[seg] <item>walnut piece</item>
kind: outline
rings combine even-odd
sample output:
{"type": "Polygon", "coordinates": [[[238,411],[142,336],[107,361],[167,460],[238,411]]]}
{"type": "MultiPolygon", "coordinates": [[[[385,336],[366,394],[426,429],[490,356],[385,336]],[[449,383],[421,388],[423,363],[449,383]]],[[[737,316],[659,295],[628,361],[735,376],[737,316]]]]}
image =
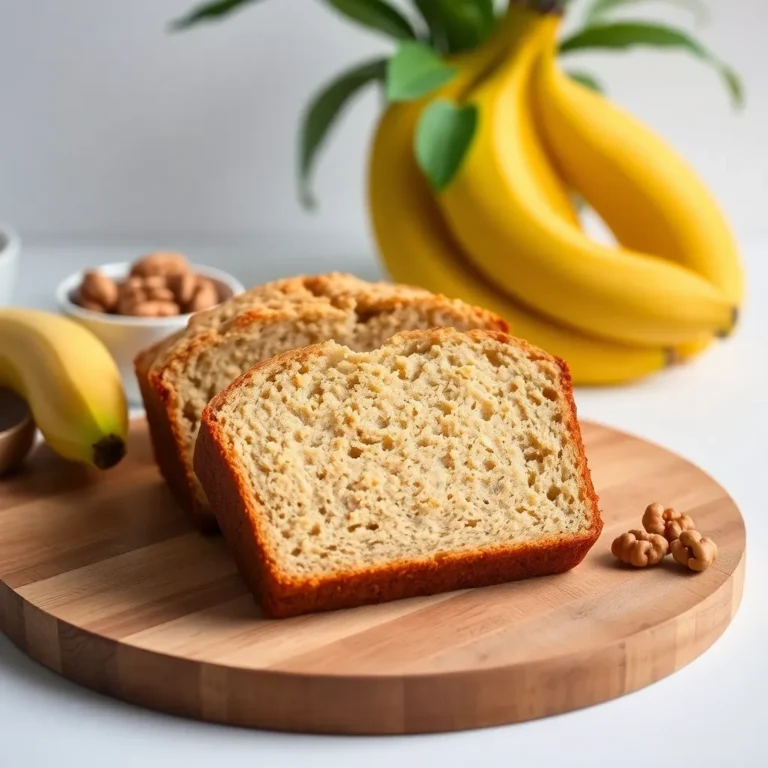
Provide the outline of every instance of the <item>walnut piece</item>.
{"type": "Polygon", "coordinates": [[[185,309],[189,312],[199,312],[210,308],[216,305],[219,300],[216,288],[212,282],[204,278],[199,278],[197,285],[192,298],[185,309]]]}
{"type": "Polygon", "coordinates": [[[684,513],[680,513],[671,508],[664,508],[660,503],[652,503],[646,509],[642,519],[642,523],[645,530],[650,533],[664,536],[667,541],[671,542],[677,539],[684,530],[694,530],[695,524],[691,517],[684,513]]]}
{"type": "Polygon", "coordinates": [[[713,564],[717,557],[718,551],[716,544],[711,538],[704,536],[696,530],[683,530],[678,538],[671,543],[671,551],[674,558],[678,563],[694,571],[699,572],[703,571],[713,564]]]}
{"type": "Polygon", "coordinates": [[[109,312],[113,310],[118,300],[118,287],[114,281],[97,270],[88,270],[84,275],[78,290],[78,298],[77,303],[81,306],[96,311],[109,312]],[[96,304],[101,309],[96,309],[96,304]]]}
{"type": "Polygon", "coordinates": [[[131,270],[131,275],[143,277],[156,276],[162,276],[166,277],[174,275],[184,274],[190,271],[190,266],[186,257],[179,253],[167,252],[155,252],[145,256],[134,263],[131,270]]]}
{"type": "Polygon", "coordinates": [[[101,313],[105,313],[106,311],[105,307],[101,304],[90,300],[81,296],[82,297],[78,297],[77,304],[84,309],[95,312],[101,313]]]}
{"type": "Polygon", "coordinates": [[[668,552],[668,542],[662,535],[634,529],[615,539],[611,547],[612,554],[624,563],[637,567],[645,567],[649,565],[655,565],[662,561],[668,552]]]}
{"type": "Polygon", "coordinates": [[[174,292],[177,303],[181,306],[186,308],[192,300],[198,285],[198,278],[190,273],[172,276],[168,278],[168,285],[174,292]]]}
{"type": "Polygon", "coordinates": [[[180,314],[180,309],[176,303],[172,301],[156,301],[148,300],[133,302],[130,299],[120,305],[121,314],[139,317],[168,317],[180,314]]]}

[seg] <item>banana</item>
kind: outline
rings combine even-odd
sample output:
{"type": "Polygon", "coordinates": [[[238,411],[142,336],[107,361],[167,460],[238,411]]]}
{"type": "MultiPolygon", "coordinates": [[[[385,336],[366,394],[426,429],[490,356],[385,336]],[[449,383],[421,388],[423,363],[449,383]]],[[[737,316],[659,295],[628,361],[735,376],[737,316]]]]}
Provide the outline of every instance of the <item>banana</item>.
{"type": "MultiPolygon", "coordinates": [[[[531,146],[538,142],[528,102],[528,87],[537,59],[545,48],[555,46],[559,18],[531,13],[528,32],[523,36],[510,60],[482,81],[468,97],[479,109],[479,129],[457,176],[436,199],[457,241],[479,270],[520,303],[554,321],[626,345],[645,345],[657,348],[686,343],[710,333],[729,334],[735,321],[735,305],[710,282],[688,269],[658,256],[595,243],[553,209],[531,163],[531,146]]],[[[520,11],[511,7],[510,15],[520,11]]]]}
{"type": "Polygon", "coordinates": [[[37,426],[52,449],[65,458],[106,469],[118,463],[125,455],[128,426],[128,407],[117,365],[103,344],[87,329],[66,317],[42,311],[22,308],[0,309],[0,385],[12,389],[27,402],[37,426]]]}
{"type": "MultiPolygon", "coordinates": [[[[626,383],[659,371],[670,363],[671,356],[662,348],[634,347],[603,341],[554,324],[528,311],[493,288],[469,264],[448,229],[413,156],[413,135],[423,104],[391,105],[381,118],[374,136],[368,170],[368,205],[379,256],[390,275],[396,281],[415,284],[489,309],[507,320],[512,333],[568,361],[574,383],[581,385],[602,385],[626,383]]],[[[553,206],[568,198],[549,187],[553,206]]]]}
{"type": "Polygon", "coordinates": [[[610,101],[567,77],[558,66],[553,45],[546,51],[537,64],[533,79],[534,113],[540,135],[566,183],[579,192],[599,215],[624,247],[654,254],[687,267],[718,287],[732,305],[739,306],[743,300],[744,276],[735,239],[717,203],[689,166],[665,141],[610,101]]]}

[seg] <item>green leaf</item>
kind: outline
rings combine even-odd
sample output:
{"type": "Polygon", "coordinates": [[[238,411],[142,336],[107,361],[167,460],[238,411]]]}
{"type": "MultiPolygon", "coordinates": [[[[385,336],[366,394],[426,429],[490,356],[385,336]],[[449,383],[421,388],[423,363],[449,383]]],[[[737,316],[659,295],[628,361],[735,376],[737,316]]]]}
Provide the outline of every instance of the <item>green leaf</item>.
{"type": "Polygon", "coordinates": [[[436,99],[424,110],[420,117],[415,136],[415,151],[417,162],[433,189],[440,191],[447,187],[459,169],[472,141],[477,127],[479,116],[477,107],[473,105],[458,106],[445,99],[436,99]]]}
{"type": "Polygon", "coordinates": [[[740,107],[743,103],[743,91],[739,77],[730,67],[720,60],[702,44],[683,30],[652,22],[627,22],[606,23],[584,28],[560,42],[560,53],[564,54],[587,49],[624,49],[636,46],[676,49],[688,52],[713,67],[722,78],[735,106],[740,107]]]}
{"type": "Polygon", "coordinates": [[[313,99],[304,114],[300,138],[300,199],[305,208],[315,207],[315,200],[310,188],[312,174],[317,155],[344,107],[360,90],[372,82],[383,81],[386,75],[386,59],[378,59],[357,66],[345,72],[324,87],[313,99]]]}
{"type": "Polygon", "coordinates": [[[429,29],[433,44],[440,50],[447,53],[453,53],[473,49],[484,40],[493,28],[496,22],[493,0],[414,0],[429,29]]]}
{"type": "Polygon", "coordinates": [[[584,86],[598,93],[605,93],[605,90],[601,83],[592,75],[583,71],[569,71],[567,73],[570,78],[584,86]]]}
{"type": "Polygon", "coordinates": [[[216,1],[196,7],[188,15],[171,23],[171,30],[182,30],[190,27],[202,22],[207,22],[220,19],[241,8],[256,1],[257,0],[216,0],[216,1]]]}
{"type": "MultiPolygon", "coordinates": [[[[601,20],[615,10],[628,6],[644,2],[648,2],[648,0],[593,0],[587,9],[585,17],[585,25],[591,25],[601,20]]],[[[708,10],[704,0],[664,0],[664,2],[689,10],[695,15],[696,20],[700,23],[706,22],[708,18],[708,10]]]]}
{"type": "Polygon", "coordinates": [[[453,78],[458,73],[456,67],[446,64],[430,45],[413,41],[403,41],[399,46],[397,51],[389,61],[387,72],[387,98],[391,101],[411,101],[422,97],[432,92],[453,78]]]}
{"type": "Polygon", "coordinates": [[[342,14],[366,27],[386,34],[397,39],[415,39],[416,35],[410,23],[400,12],[383,0],[325,0],[342,14]]]}

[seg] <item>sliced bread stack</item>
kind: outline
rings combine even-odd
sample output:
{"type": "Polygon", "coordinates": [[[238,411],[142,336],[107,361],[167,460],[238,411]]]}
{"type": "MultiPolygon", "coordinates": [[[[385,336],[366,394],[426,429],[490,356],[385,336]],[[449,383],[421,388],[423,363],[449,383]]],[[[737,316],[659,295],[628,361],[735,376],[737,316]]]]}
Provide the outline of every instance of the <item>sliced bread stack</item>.
{"type": "MultiPolygon", "coordinates": [[[[598,538],[603,527],[585,455],[567,365],[505,332],[446,328],[399,333],[377,348],[372,334],[364,340],[354,330],[361,317],[340,319],[336,332],[346,327],[357,346],[330,341],[283,353],[247,370],[204,407],[193,467],[240,571],[269,617],[284,617],[563,572],[578,565],[598,538]]],[[[294,330],[291,342],[303,342],[314,334],[294,330]]],[[[259,346],[259,354],[277,349],[278,343],[259,346]]],[[[423,307],[433,300],[423,296],[410,305],[423,307]]]]}
{"type": "Polygon", "coordinates": [[[202,531],[217,531],[217,523],[191,463],[202,412],[210,399],[253,365],[286,351],[333,339],[355,351],[373,351],[398,331],[450,326],[462,330],[480,329],[507,330],[505,322],[490,312],[416,288],[383,282],[367,282],[347,274],[335,273],[291,278],[261,285],[210,310],[193,316],[185,330],[138,355],[135,368],[147,414],[156,461],[164,477],[191,521],[202,531]]]}

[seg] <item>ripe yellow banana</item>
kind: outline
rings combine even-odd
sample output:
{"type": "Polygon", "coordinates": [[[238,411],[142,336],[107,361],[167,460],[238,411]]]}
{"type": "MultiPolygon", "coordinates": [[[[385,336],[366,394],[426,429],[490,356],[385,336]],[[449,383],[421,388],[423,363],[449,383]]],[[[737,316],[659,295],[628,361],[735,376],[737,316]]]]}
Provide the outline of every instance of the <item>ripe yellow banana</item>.
{"type": "MultiPolygon", "coordinates": [[[[568,361],[575,384],[584,385],[604,385],[628,382],[658,371],[669,363],[671,357],[661,348],[627,346],[593,338],[572,329],[554,324],[528,311],[489,285],[468,262],[453,238],[444,221],[413,155],[413,134],[423,105],[419,104],[391,105],[380,120],[373,143],[368,174],[369,211],[380,257],[392,278],[396,281],[415,284],[489,309],[507,320],[513,333],[568,361]]],[[[555,190],[553,205],[568,196],[561,197],[555,190]]]]}
{"type": "Polygon", "coordinates": [[[557,64],[555,47],[551,45],[538,62],[533,81],[534,111],[540,135],[565,181],[582,195],[626,248],[654,254],[687,267],[718,287],[733,306],[740,306],[743,295],[743,272],[735,239],[717,203],[686,162],[664,140],[610,101],[567,77],[557,64]]]}
{"type": "Polygon", "coordinates": [[[26,400],[37,426],[52,449],[65,458],[106,469],[118,463],[124,455],[128,424],[128,408],[118,368],[108,351],[92,333],[77,323],[60,315],[32,309],[0,309],[0,385],[10,388],[26,400]]]}
{"type": "Polygon", "coordinates": [[[544,49],[555,45],[559,18],[532,14],[529,28],[507,63],[483,80],[469,98],[479,108],[479,130],[457,176],[437,198],[446,220],[465,253],[488,278],[520,302],[558,322],[622,343],[663,347],[692,341],[710,333],[730,333],[735,319],[735,306],[719,289],[693,271],[655,255],[611,247],[591,241],[581,230],[555,213],[538,179],[530,147],[537,139],[526,91],[537,60],[544,49]]]}

